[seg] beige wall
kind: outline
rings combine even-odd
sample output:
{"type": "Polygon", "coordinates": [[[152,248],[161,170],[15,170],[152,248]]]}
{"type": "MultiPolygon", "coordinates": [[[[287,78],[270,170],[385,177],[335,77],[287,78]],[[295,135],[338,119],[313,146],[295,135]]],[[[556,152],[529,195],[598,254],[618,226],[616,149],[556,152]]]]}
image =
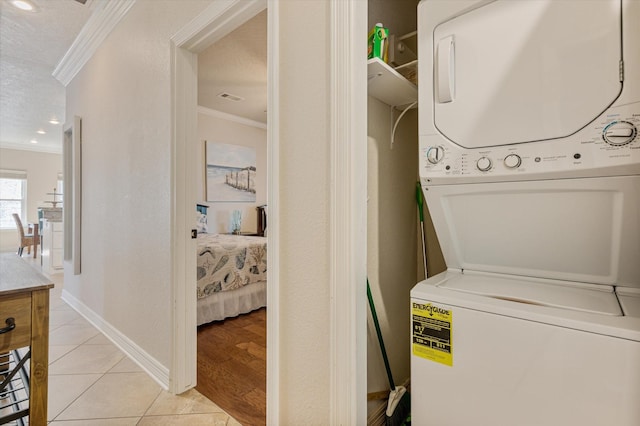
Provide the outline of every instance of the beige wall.
{"type": "Polygon", "coordinates": [[[267,137],[265,129],[255,127],[212,116],[204,113],[198,113],[198,141],[193,141],[199,145],[198,165],[202,165],[202,171],[198,184],[199,202],[209,206],[208,213],[209,233],[220,233],[229,232],[230,215],[233,210],[240,210],[242,214],[242,232],[255,232],[257,228],[257,213],[255,207],[266,204],[267,200],[267,137]],[[256,167],[257,171],[256,184],[256,203],[208,202],[206,200],[204,181],[206,179],[204,165],[204,140],[215,142],[251,147],[256,149],[256,167]]]}
{"type": "Polygon", "coordinates": [[[171,361],[171,309],[170,184],[172,156],[170,148],[171,128],[170,37],[207,6],[209,1],[156,1],[137,1],[67,88],[66,117],[82,116],[82,274],[75,276],[65,267],[65,290],[161,364],[168,369],[171,361]]]}
{"type": "MultiPolygon", "coordinates": [[[[171,1],[138,2],[68,87],[67,116],[80,115],[83,119],[83,274],[65,279],[65,288],[81,301],[165,366],[170,366],[171,323],[170,252],[170,84],[169,37],[206,6],[209,2],[171,1]]],[[[281,393],[279,412],[282,424],[324,425],[329,423],[329,327],[328,172],[328,69],[317,64],[327,62],[328,1],[286,1],[280,3],[280,88],[281,146],[280,171],[281,217],[280,334],[282,341],[279,377],[281,393]]]]}
{"type": "MultiPolygon", "coordinates": [[[[409,291],[422,277],[420,242],[417,230],[417,205],[415,199],[415,184],[417,180],[418,166],[417,109],[412,110],[403,117],[398,127],[393,150],[390,145],[390,137],[392,126],[389,107],[376,99],[368,97],[368,255],[367,260],[369,277],[394,380],[398,386],[404,383],[410,378],[410,328],[409,291]]],[[[416,0],[368,0],[368,29],[379,22],[389,29],[390,33],[399,36],[416,30],[416,0]]],[[[368,333],[368,392],[388,391],[389,385],[373,323],[369,316],[368,333]]],[[[369,415],[380,405],[382,401],[373,401],[368,404],[369,415]]]]}
{"type": "Polygon", "coordinates": [[[280,132],[280,240],[280,324],[281,352],[279,379],[282,392],[280,404],[280,419],[282,425],[327,425],[331,423],[329,419],[330,373],[330,351],[329,236],[330,232],[329,215],[330,167],[329,144],[329,68],[328,64],[329,50],[329,1],[282,1],[279,6],[280,56],[279,72],[280,132]]]}
{"type": "MultiPolygon", "coordinates": [[[[411,110],[402,119],[398,127],[394,144],[392,149],[390,138],[392,124],[389,106],[369,96],[368,104],[368,230],[367,269],[370,283],[392,372],[397,386],[402,384],[410,377],[410,326],[409,291],[419,281],[416,273],[418,237],[416,231],[417,205],[415,199],[415,188],[418,168],[417,145],[417,110],[411,110]]],[[[389,385],[373,324],[371,320],[368,329],[368,392],[388,390],[389,385]]],[[[368,409],[373,409],[374,403],[368,409]]]]}
{"type": "Polygon", "coordinates": [[[389,31],[391,35],[401,36],[416,30],[417,24],[417,5],[418,1],[414,0],[368,0],[368,29],[370,29],[378,23],[382,23],[389,31]]]}
{"type": "MultiPolygon", "coordinates": [[[[170,82],[169,37],[209,3],[200,1],[138,1],[68,88],[67,116],[83,116],[83,274],[65,280],[65,288],[81,301],[165,366],[170,366],[171,343],[170,232],[170,82]]],[[[280,153],[278,170],[280,185],[279,320],[280,354],[278,375],[280,392],[278,411],[281,425],[330,425],[330,300],[329,196],[330,192],[329,119],[332,106],[329,102],[329,0],[299,1],[279,1],[279,81],[280,153]]]]}
{"type": "MultiPolygon", "coordinates": [[[[17,150],[0,148],[0,169],[23,170],[27,172],[27,195],[26,218],[21,218],[24,226],[29,222],[34,222],[38,220],[37,211],[38,207],[51,207],[51,204],[43,202],[54,198],[46,193],[52,192],[57,185],[58,174],[62,172],[62,158],[61,154],[48,153],[32,151],[17,150]]],[[[14,228],[9,230],[0,230],[0,251],[17,250],[18,238],[18,231],[14,228]]]]}

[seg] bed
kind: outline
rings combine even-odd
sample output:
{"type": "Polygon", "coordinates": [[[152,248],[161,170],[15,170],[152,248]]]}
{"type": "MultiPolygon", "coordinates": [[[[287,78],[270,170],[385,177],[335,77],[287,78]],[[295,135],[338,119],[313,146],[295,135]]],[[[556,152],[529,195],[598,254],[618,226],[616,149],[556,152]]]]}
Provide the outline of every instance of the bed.
{"type": "Polygon", "coordinates": [[[249,312],[266,306],[266,287],[267,249],[265,237],[221,234],[199,234],[197,241],[197,320],[199,325],[249,312]]]}

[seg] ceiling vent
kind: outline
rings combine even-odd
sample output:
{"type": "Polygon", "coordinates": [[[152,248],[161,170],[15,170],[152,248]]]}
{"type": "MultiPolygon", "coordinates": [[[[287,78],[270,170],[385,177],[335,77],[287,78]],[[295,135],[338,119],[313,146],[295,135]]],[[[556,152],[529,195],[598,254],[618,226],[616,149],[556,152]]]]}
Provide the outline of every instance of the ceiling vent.
{"type": "Polygon", "coordinates": [[[224,92],[219,94],[218,93],[217,97],[228,100],[233,101],[244,101],[245,99],[239,96],[224,92]]]}

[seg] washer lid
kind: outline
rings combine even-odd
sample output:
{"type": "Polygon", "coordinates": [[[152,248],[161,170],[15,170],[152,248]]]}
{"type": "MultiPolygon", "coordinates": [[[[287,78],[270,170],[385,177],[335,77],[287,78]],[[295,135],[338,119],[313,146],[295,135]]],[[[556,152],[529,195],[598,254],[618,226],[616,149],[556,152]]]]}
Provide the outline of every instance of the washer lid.
{"type": "MultiPolygon", "coordinates": [[[[411,291],[412,303],[432,303],[453,309],[454,331],[456,321],[463,320],[459,312],[466,309],[559,327],[626,339],[640,343],[640,317],[627,310],[623,315],[620,306],[616,306],[616,295],[611,286],[599,288],[593,285],[562,281],[530,278],[509,275],[469,272],[451,269],[418,283],[411,291]],[[530,303],[518,303],[513,300],[525,302],[530,303]]],[[[638,308],[637,301],[632,294],[639,295],[634,289],[622,289],[624,298],[638,308]]],[[[621,287],[616,287],[616,291],[620,291],[621,287]]]]}
{"type": "Polygon", "coordinates": [[[435,27],[433,36],[434,104],[434,125],[442,134],[455,143],[466,148],[476,148],[559,138],[571,135],[590,123],[614,102],[622,91],[620,72],[622,57],[621,0],[583,1],[566,1],[546,0],[514,1],[498,0],[464,13],[435,27]]]}
{"type": "Polygon", "coordinates": [[[632,288],[628,288],[618,287],[616,291],[622,307],[624,314],[631,317],[640,318],[640,289],[632,288]]]}
{"type": "Polygon", "coordinates": [[[468,274],[461,274],[451,277],[436,286],[439,287],[504,300],[526,304],[552,307],[613,316],[623,316],[622,311],[613,287],[607,286],[563,282],[550,280],[540,280],[492,275],[468,274]]]}
{"type": "Polygon", "coordinates": [[[430,186],[424,193],[446,264],[448,268],[565,281],[599,284],[607,287],[616,286],[640,288],[640,176],[618,177],[445,185],[430,186]]]}

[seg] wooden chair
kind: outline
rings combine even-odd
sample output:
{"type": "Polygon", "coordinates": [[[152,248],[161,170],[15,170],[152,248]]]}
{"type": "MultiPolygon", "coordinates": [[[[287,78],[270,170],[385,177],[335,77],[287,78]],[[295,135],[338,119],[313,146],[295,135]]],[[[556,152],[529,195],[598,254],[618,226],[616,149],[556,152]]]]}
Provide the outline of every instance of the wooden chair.
{"type": "Polygon", "coordinates": [[[12,215],[16,224],[20,239],[19,246],[17,253],[20,256],[22,256],[24,247],[27,247],[27,253],[30,254],[31,252],[31,247],[34,246],[34,257],[36,257],[37,250],[37,246],[38,230],[34,226],[34,232],[25,234],[23,226],[19,215],[14,213],[12,215]]]}

